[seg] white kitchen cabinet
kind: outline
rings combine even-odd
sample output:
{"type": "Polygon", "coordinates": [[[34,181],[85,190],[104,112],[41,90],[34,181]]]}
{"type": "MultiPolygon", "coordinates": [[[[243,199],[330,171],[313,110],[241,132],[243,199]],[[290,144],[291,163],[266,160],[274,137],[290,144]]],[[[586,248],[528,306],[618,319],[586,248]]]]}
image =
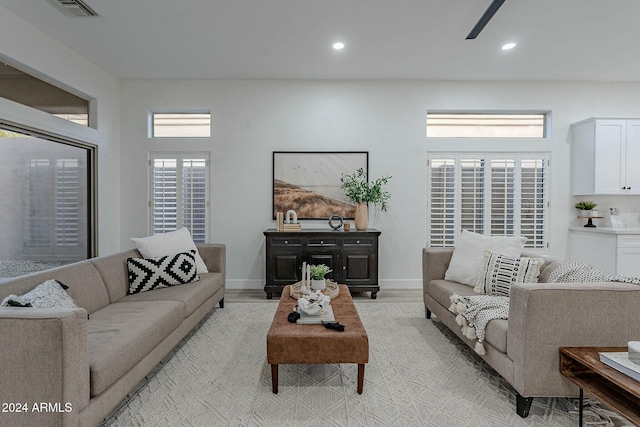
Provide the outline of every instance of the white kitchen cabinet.
{"type": "Polygon", "coordinates": [[[595,228],[571,227],[569,234],[569,251],[567,259],[571,261],[586,263],[603,270],[629,277],[640,277],[640,228],[617,228],[601,227],[595,228]]]}
{"type": "Polygon", "coordinates": [[[640,194],[640,168],[637,164],[640,154],[640,119],[612,119],[592,118],[572,125],[572,195],[625,194],[640,194]]]}

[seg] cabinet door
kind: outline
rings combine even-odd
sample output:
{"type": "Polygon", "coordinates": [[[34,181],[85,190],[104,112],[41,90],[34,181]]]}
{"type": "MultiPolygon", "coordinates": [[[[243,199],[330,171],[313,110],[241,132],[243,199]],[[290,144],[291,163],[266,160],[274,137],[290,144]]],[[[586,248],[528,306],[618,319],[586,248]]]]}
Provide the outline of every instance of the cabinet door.
{"type": "Polygon", "coordinates": [[[345,238],[343,249],[342,272],[346,285],[370,284],[377,284],[377,240],[372,237],[360,237],[358,238],[345,238]]]}
{"type": "Polygon", "coordinates": [[[625,180],[624,182],[625,170],[625,152],[626,130],[626,120],[599,120],[596,122],[595,137],[595,175],[594,179],[595,187],[595,194],[624,194],[625,180]]]}
{"type": "Polygon", "coordinates": [[[282,237],[284,238],[273,238],[268,244],[268,251],[267,270],[268,274],[267,281],[270,285],[284,285],[294,283],[301,279],[301,273],[300,266],[302,263],[302,242],[300,238],[282,237]]]}
{"type": "Polygon", "coordinates": [[[640,259],[640,247],[625,247],[623,248],[618,248],[617,252],[616,273],[623,276],[634,277],[640,277],[640,263],[638,262],[640,259]]]}
{"type": "Polygon", "coordinates": [[[319,237],[307,238],[306,251],[306,261],[310,264],[323,264],[328,266],[332,271],[325,276],[325,278],[340,282],[339,267],[339,254],[340,242],[334,237],[321,236],[319,237]]]}
{"type": "Polygon", "coordinates": [[[638,162],[640,159],[640,120],[627,120],[626,137],[626,147],[625,166],[626,174],[625,185],[627,194],[640,194],[640,169],[638,162]]]}

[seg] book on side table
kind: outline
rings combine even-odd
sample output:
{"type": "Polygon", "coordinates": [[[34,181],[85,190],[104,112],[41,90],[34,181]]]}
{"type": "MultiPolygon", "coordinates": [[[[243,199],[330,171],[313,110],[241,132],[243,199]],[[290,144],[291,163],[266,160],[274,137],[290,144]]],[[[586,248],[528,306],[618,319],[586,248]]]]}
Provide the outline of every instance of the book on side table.
{"type": "Polygon", "coordinates": [[[599,352],[599,357],[601,362],[632,378],[637,381],[640,381],[640,365],[630,360],[628,352],[599,352]]]}

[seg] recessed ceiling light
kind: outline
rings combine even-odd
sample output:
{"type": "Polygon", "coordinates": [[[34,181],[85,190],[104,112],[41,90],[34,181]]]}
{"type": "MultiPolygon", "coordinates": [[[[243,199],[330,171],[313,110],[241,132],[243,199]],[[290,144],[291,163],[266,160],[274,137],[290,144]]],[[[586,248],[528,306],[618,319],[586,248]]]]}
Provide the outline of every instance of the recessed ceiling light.
{"type": "Polygon", "coordinates": [[[345,46],[345,44],[341,42],[337,42],[332,45],[332,46],[334,50],[342,50],[345,46]]]}
{"type": "Polygon", "coordinates": [[[516,43],[512,42],[508,42],[510,43],[507,43],[502,46],[502,50],[508,50],[513,49],[516,45],[516,43]]]}

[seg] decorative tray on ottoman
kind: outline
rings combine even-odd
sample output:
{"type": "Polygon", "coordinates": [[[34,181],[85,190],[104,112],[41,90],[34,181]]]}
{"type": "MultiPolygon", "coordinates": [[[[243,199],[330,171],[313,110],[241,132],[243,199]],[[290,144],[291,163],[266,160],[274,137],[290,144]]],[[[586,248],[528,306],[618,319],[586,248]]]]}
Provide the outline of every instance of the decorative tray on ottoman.
{"type": "MultiPolygon", "coordinates": [[[[325,289],[321,291],[324,295],[328,296],[332,299],[338,296],[339,292],[339,287],[337,283],[330,280],[326,280],[325,289]]],[[[290,294],[292,298],[298,299],[302,296],[301,291],[301,286],[302,282],[296,282],[290,286],[290,294]]]]}

